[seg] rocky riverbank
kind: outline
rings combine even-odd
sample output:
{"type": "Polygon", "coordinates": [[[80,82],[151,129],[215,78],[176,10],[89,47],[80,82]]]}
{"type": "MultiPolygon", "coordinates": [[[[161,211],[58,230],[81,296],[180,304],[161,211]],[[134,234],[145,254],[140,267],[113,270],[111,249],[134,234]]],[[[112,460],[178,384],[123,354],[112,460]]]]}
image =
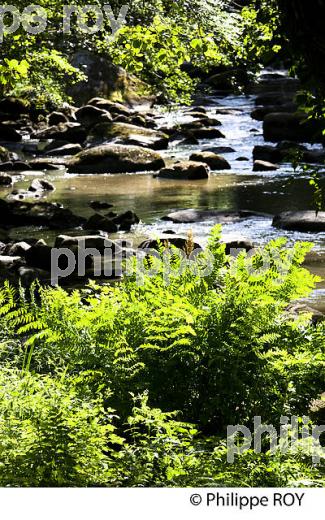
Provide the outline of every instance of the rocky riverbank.
{"type": "MultiPolygon", "coordinates": [[[[193,192],[191,206],[185,198],[182,206],[195,211],[196,218],[185,221],[199,231],[200,226],[221,222],[226,228],[241,226],[237,242],[254,239],[243,234],[259,222],[274,222],[273,237],[279,229],[310,234],[310,239],[321,237],[325,230],[324,212],[316,214],[312,209],[312,197],[303,205],[292,200],[288,207],[278,203],[280,192],[273,194],[277,203],[261,207],[267,184],[280,183],[283,175],[294,174],[288,163],[293,156],[298,155],[304,162],[321,166],[325,157],[320,130],[302,122],[304,116],[296,109],[295,96],[300,84],[281,73],[263,74],[250,98],[225,96],[221,91],[197,100],[191,108],[183,107],[171,112],[124,105],[99,98],[90,99],[83,107],[62,106],[62,110],[36,116],[21,100],[8,98],[0,102],[0,189],[3,198],[0,209],[2,273],[12,273],[13,279],[28,270],[28,279],[41,274],[48,278],[48,260],[36,262],[38,247],[46,258],[51,247],[44,239],[50,229],[52,246],[60,234],[116,237],[139,235],[162,234],[164,225],[144,226],[139,222],[166,216],[174,210],[182,209],[181,193],[193,192]],[[230,181],[236,183],[242,193],[236,204],[220,202],[219,196],[204,202],[199,198],[220,182],[219,194],[226,191],[230,181]],[[153,190],[151,202],[143,204],[143,193],[132,192],[137,183],[153,190]],[[123,205],[114,199],[114,190],[123,188],[125,195],[123,205]],[[251,120],[246,119],[243,102],[249,103],[251,120]],[[244,192],[244,183],[247,190],[254,190],[254,204],[244,192]],[[62,198],[62,185],[72,187],[62,198]],[[33,237],[33,228],[37,228],[37,237],[33,237]],[[94,189],[96,193],[95,201],[91,202],[94,189]],[[82,188],[82,199],[76,204],[82,188]],[[169,199],[164,197],[164,190],[168,191],[169,199]],[[202,210],[211,210],[204,217],[202,210]],[[251,212],[243,218],[244,210],[251,212]]],[[[173,232],[184,235],[174,219],[173,232]]]]}

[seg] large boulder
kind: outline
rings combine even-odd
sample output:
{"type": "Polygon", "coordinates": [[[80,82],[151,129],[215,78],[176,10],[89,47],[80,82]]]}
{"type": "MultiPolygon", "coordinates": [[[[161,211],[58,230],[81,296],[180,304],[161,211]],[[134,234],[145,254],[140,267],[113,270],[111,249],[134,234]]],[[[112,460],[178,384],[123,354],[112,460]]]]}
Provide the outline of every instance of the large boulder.
{"type": "Polygon", "coordinates": [[[322,129],[320,125],[307,119],[307,115],[300,113],[280,113],[278,112],[269,114],[265,117],[263,125],[263,132],[265,140],[275,142],[283,140],[288,140],[300,142],[323,142],[324,138],[322,134],[322,129]]]}
{"type": "Polygon", "coordinates": [[[263,217],[267,216],[264,214],[247,210],[231,211],[210,210],[188,209],[173,212],[162,218],[162,220],[169,221],[176,223],[193,223],[197,222],[210,221],[216,224],[220,224],[240,222],[242,220],[254,217],[263,217]]]}
{"type": "Polygon", "coordinates": [[[293,231],[310,232],[325,232],[325,212],[323,211],[318,213],[311,211],[291,211],[283,212],[275,216],[273,220],[273,226],[281,229],[293,231]]]}
{"type": "Polygon", "coordinates": [[[88,138],[88,142],[94,144],[92,143],[100,144],[98,143],[114,142],[120,144],[140,146],[157,150],[165,149],[168,147],[169,137],[163,133],[155,130],[124,123],[118,123],[114,122],[112,123],[100,123],[93,127],[90,132],[88,138]]]}
{"type": "Polygon", "coordinates": [[[48,117],[48,122],[49,126],[55,126],[61,123],[66,123],[69,121],[67,116],[63,113],[62,112],[54,111],[48,117]]]}
{"type": "Polygon", "coordinates": [[[51,126],[47,128],[33,133],[31,137],[35,139],[57,139],[64,140],[71,143],[82,143],[86,140],[87,134],[85,128],[76,122],[70,122],[66,123],[61,123],[55,126],[51,126]]]}
{"type": "Polygon", "coordinates": [[[278,146],[264,145],[259,145],[254,147],[253,154],[253,159],[271,162],[271,163],[288,162],[293,158],[299,156],[302,162],[313,164],[323,164],[325,161],[325,149],[307,149],[307,147],[300,144],[288,141],[282,141],[276,145],[278,146]]]}
{"type": "Polygon", "coordinates": [[[289,102],[282,105],[267,105],[262,107],[258,107],[253,110],[251,114],[252,119],[254,119],[259,121],[263,121],[266,116],[271,113],[281,112],[292,113],[296,112],[298,110],[298,106],[297,104],[293,102],[289,102]]]}
{"type": "Polygon", "coordinates": [[[212,170],[227,170],[231,169],[231,167],[227,160],[221,156],[209,151],[203,151],[201,152],[192,154],[190,158],[191,161],[199,162],[207,164],[212,170]]]}
{"type": "Polygon", "coordinates": [[[97,250],[100,254],[104,254],[110,248],[114,254],[121,252],[122,248],[118,241],[113,241],[104,236],[96,235],[75,236],[63,235],[56,236],[55,245],[56,248],[69,248],[78,246],[80,248],[93,249],[97,250]]]}
{"type": "Polygon", "coordinates": [[[0,199],[0,221],[5,223],[7,227],[30,226],[28,225],[43,226],[52,229],[65,229],[78,227],[84,223],[85,219],[82,218],[75,215],[68,209],[63,208],[59,204],[43,202],[30,203],[18,201],[8,202],[0,199]]]}
{"type": "MultiPolygon", "coordinates": [[[[54,266],[53,263],[53,248],[47,245],[43,240],[40,240],[36,243],[26,251],[25,256],[26,263],[28,266],[37,268],[48,272],[52,272],[54,266]]],[[[68,259],[63,253],[58,259],[58,265],[60,269],[66,269],[68,265],[68,259]]],[[[78,253],[83,251],[77,245],[68,247],[74,254],[76,262],[75,267],[77,266],[78,262],[77,263],[78,253]]],[[[85,261],[86,267],[90,267],[93,262],[91,256],[86,256],[85,261]]]]}
{"type": "Polygon", "coordinates": [[[130,146],[110,144],[100,146],[91,148],[80,153],[71,160],[67,170],[71,173],[131,173],[145,171],[156,171],[160,169],[165,165],[163,160],[157,152],[137,146],[130,146]]]}
{"type": "Polygon", "coordinates": [[[84,71],[87,77],[84,81],[81,81],[69,87],[68,93],[79,105],[84,104],[90,99],[96,96],[101,96],[105,98],[125,99],[131,102],[150,102],[154,99],[148,97],[144,94],[148,89],[142,81],[126,72],[123,68],[114,65],[110,59],[87,50],[79,50],[71,58],[71,64],[76,67],[84,71]]]}
{"type": "Polygon", "coordinates": [[[95,97],[88,101],[87,106],[94,106],[100,109],[107,111],[115,117],[119,116],[123,116],[127,117],[131,116],[133,112],[130,108],[123,104],[99,97],[95,97]]]}
{"type": "Polygon", "coordinates": [[[87,105],[78,109],[75,113],[76,120],[83,126],[86,128],[89,128],[93,126],[102,122],[109,122],[113,119],[110,113],[107,111],[92,105],[87,105]]]}
{"type": "Polygon", "coordinates": [[[192,180],[207,179],[209,176],[209,169],[208,165],[202,162],[188,161],[182,161],[166,167],[161,169],[157,177],[161,178],[181,180],[192,180]]]}
{"type": "Polygon", "coordinates": [[[84,229],[86,230],[97,231],[103,231],[107,233],[116,233],[118,230],[118,224],[114,223],[112,219],[104,216],[100,214],[96,213],[90,217],[84,225],[84,229]]]}

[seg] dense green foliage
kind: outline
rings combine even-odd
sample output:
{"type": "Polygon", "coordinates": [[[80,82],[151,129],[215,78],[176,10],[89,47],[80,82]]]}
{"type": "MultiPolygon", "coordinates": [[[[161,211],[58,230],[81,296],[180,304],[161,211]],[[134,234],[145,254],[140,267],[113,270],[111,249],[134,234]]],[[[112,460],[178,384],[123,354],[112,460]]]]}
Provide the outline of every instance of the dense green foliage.
{"type": "Polygon", "coordinates": [[[213,268],[208,276],[199,276],[209,253],[203,253],[181,273],[176,269],[180,258],[173,253],[170,260],[174,269],[167,277],[162,263],[158,263],[156,274],[143,273],[139,283],[136,273],[114,286],[97,287],[93,282],[86,289],[69,294],[62,289],[35,287],[29,292],[5,285],[1,291],[1,314],[0,485],[29,485],[180,486],[203,485],[278,486],[306,484],[319,486],[322,481],[322,466],[316,466],[303,448],[273,455],[268,452],[267,440],[262,454],[247,451],[232,464],[227,464],[226,427],[230,424],[252,425],[253,416],[261,415],[264,424],[279,425],[281,415],[307,415],[310,401],[324,391],[324,324],[312,326],[308,315],[298,317],[287,312],[286,307],[291,300],[308,294],[317,279],[300,266],[310,244],[296,244],[293,250],[286,250],[284,240],[277,240],[250,257],[243,253],[232,259],[225,254],[225,246],[220,243],[220,228],[215,228],[210,239],[209,250],[213,255],[213,268]]]}
{"type": "MultiPolygon", "coordinates": [[[[70,65],[71,58],[76,51],[86,49],[107,57],[148,83],[153,92],[162,95],[165,100],[188,101],[193,93],[201,75],[230,70],[235,73],[234,78],[244,82],[247,72],[253,71],[272,57],[279,47],[276,41],[277,16],[274,7],[265,2],[256,9],[255,0],[250,1],[242,8],[234,2],[203,0],[196,0],[176,2],[168,0],[152,0],[148,2],[133,0],[129,3],[126,24],[113,35],[110,21],[105,16],[102,31],[91,34],[84,33],[78,24],[76,15],[71,16],[71,33],[63,33],[63,6],[67,3],[62,0],[41,0],[37,3],[45,10],[47,17],[46,30],[36,35],[28,34],[22,27],[13,34],[5,34],[0,50],[3,57],[0,63],[0,85],[4,94],[28,95],[42,105],[46,102],[59,103],[66,98],[66,86],[83,78],[83,72],[70,65]],[[185,61],[197,70],[195,77],[190,76],[182,67],[185,61]]],[[[125,2],[114,0],[109,3],[116,18],[125,2]]],[[[94,13],[89,12],[84,22],[91,26],[95,21],[94,13]]],[[[101,0],[94,0],[91,4],[101,8],[108,3],[101,0]]],[[[21,12],[30,2],[22,0],[18,6],[21,12]]],[[[83,0],[78,0],[72,4],[83,7],[89,4],[83,0]]]]}

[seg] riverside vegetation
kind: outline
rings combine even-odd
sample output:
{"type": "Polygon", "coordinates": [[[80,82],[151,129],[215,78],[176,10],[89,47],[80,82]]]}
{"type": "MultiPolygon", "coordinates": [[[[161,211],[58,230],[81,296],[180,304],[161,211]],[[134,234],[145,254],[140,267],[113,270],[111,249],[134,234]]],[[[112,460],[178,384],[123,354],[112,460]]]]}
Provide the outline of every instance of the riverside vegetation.
{"type": "MultiPolygon", "coordinates": [[[[21,284],[18,275],[26,263],[45,273],[51,248],[42,242],[14,244],[16,257],[6,231],[1,229],[8,264],[0,291],[0,486],[180,487],[193,486],[307,486],[324,486],[324,458],[315,465],[308,443],[300,440],[286,450],[279,448],[272,455],[268,436],[263,437],[262,453],[250,449],[236,456],[233,464],[227,462],[227,426],[240,424],[252,429],[255,415],[278,430],[283,416],[309,417],[309,426],[325,423],[325,321],[307,312],[295,313],[296,300],[307,297],[320,279],[302,265],[313,244],[299,241],[289,248],[286,239],[279,238],[250,254],[243,252],[233,259],[221,237],[222,226],[212,227],[207,247],[189,268],[177,270],[179,257],[170,250],[173,272],[166,283],[162,263],[153,277],[149,258],[141,285],[133,275],[109,284],[83,280],[81,289],[52,287],[39,280],[21,284]],[[213,254],[213,270],[207,277],[199,276],[208,254],[213,254]],[[264,266],[265,252],[271,262],[264,266]]],[[[206,97],[212,91],[240,92],[252,87],[254,74],[263,66],[282,61],[303,79],[314,66],[306,49],[298,46],[292,59],[289,46],[295,44],[295,34],[281,25],[290,3],[283,0],[230,2],[202,0],[174,2],[168,0],[130,1],[126,24],[111,38],[109,25],[96,35],[84,35],[76,25],[64,41],[57,28],[64,1],[39,0],[48,13],[48,30],[36,36],[22,32],[6,35],[1,45],[0,88],[4,97],[1,107],[9,106],[14,124],[1,115],[0,134],[16,144],[30,134],[39,141],[53,139],[58,160],[40,158],[20,164],[14,150],[0,148],[3,171],[21,171],[65,165],[71,173],[88,173],[96,154],[98,173],[109,173],[151,170],[170,171],[157,151],[166,148],[173,132],[155,126],[152,115],[143,116],[120,102],[143,98],[166,104],[180,102],[189,105],[194,96],[206,97]],[[109,85],[110,93],[77,110],[68,105],[92,81],[71,57],[86,52],[109,61],[116,76],[123,66],[123,85],[109,85]],[[27,121],[18,119],[28,113],[27,121]]],[[[299,100],[285,97],[282,109],[296,145],[258,147],[255,168],[275,168],[264,154],[281,161],[294,147],[313,163],[323,161],[323,153],[297,146],[301,135],[308,141],[322,142],[323,116],[323,79],[315,71],[313,88],[303,82],[299,100]],[[300,101],[309,118],[302,131],[294,114],[300,101]]],[[[129,230],[139,219],[131,212],[88,220],[54,204],[1,201],[0,216],[10,228],[29,224],[57,230],[79,228],[112,232],[129,230]]],[[[323,231],[322,193],[319,183],[321,167],[311,170],[318,212],[277,227],[304,225],[308,231],[323,231]]],[[[193,113],[205,120],[176,131],[188,139],[220,135],[218,120],[211,120],[197,103],[193,113]]],[[[224,158],[206,152],[198,157],[209,162],[199,164],[205,177],[213,170],[231,168],[224,158]]],[[[279,103],[271,94],[271,102],[261,103],[266,128],[276,140],[272,102],[279,103]]],[[[185,241],[185,252],[191,252],[195,246],[191,233],[185,241]]],[[[125,3],[113,0],[110,6],[116,11],[125,3]]],[[[167,244],[163,240],[157,247],[162,255],[167,244]]],[[[73,237],[55,237],[71,245],[73,237]]],[[[53,189],[40,184],[33,191],[53,189]]],[[[237,212],[226,218],[245,218],[237,212]]],[[[20,10],[30,2],[19,1],[20,10]]],[[[5,173],[2,182],[11,182],[5,173]]],[[[192,161],[186,167],[195,170],[192,161]]]]}

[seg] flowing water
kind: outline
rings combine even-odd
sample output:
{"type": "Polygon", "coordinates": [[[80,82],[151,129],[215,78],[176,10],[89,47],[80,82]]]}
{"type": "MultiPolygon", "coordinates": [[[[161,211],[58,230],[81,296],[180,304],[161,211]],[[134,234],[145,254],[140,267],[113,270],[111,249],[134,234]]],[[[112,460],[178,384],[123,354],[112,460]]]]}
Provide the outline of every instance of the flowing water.
{"type": "MultiPolygon", "coordinates": [[[[46,178],[55,184],[57,190],[46,198],[47,200],[60,202],[76,213],[89,217],[93,212],[89,206],[91,200],[105,201],[114,205],[113,211],[135,210],[142,222],[126,235],[137,244],[146,236],[155,236],[166,229],[185,234],[192,228],[196,241],[204,244],[213,223],[178,224],[162,221],[161,217],[174,210],[189,208],[226,210],[247,209],[270,214],[270,216],[254,218],[235,224],[223,225],[223,235],[241,235],[251,239],[258,245],[280,236],[285,236],[290,243],[297,240],[311,241],[315,244],[313,258],[307,263],[311,271],[325,278],[325,233],[303,233],[282,231],[272,227],[272,215],[287,210],[298,210],[313,209],[313,192],[306,177],[294,173],[290,164],[282,164],[280,169],[274,172],[253,173],[252,149],[255,145],[265,144],[262,133],[262,123],[251,119],[250,115],[254,105],[254,96],[228,96],[224,98],[216,97],[208,98],[205,106],[210,116],[222,121],[221,131],[226,135],[225,139],[212,139],[200,141],[199,145],[183,146],[176,142],[162,153],[167,162],[173,159],[188,159],[193,152],[212,149],[218,146],[230,146],[236,151],[224,155],[231,165],[231,170],[212,173],[209,179],[200,181],[179,181],[153,178],[152,174],[108,175],[85,175],[75,176],[62,171],[47,174],[46,178]],[[221,109],[229,109],[229,113],[222,114],[215,112],[221,109]],[[238,161],[239,157],[248,159],[238,161]]],[[[185,116],[182,107],[177,110],[161,113],[161,122],[164,126],[193,120],[190,116],[185,116]]],[[[53,236],[49,231],[33,229],[19,229],[11,233],[14,237],[40,236],[52,242],[53,236]]],[[[311,304],[325,310],[325,283],[320,283],[311,297],[311,304]]],[[[18,188],[26,188],[31,180],[30,174],[21,177],[14,186],[18,188]]],[[[7,195],[6,191],[2,189],[0,196],[7,195]]]]}

